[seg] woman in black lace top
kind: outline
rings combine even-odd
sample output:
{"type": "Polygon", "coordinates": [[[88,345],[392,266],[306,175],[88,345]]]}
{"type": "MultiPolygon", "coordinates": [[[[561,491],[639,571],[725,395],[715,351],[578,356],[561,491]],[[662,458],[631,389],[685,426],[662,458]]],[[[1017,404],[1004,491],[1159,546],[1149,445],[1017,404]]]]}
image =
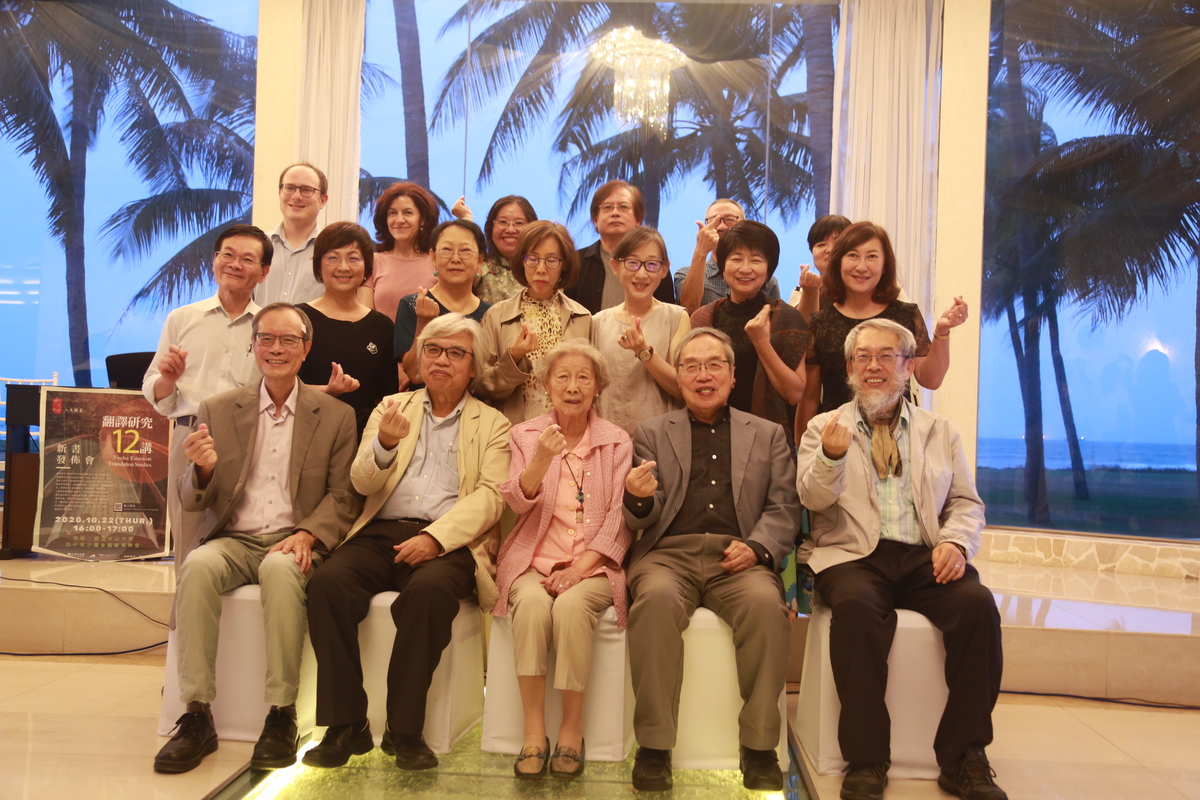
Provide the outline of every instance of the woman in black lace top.
{"type": "Polygon", "coordinates": [[[807,372],[805,395],[797,410],[796,421],[797,437],[801,436],[812,416],[840,407],[853,397],[846,383],[846,361],[844,343],[850,331],[862,321],[877,318],[891,320],[909,329],[917,340],[917,358],[914,376],[921,386],[933,390],[940,386],[949,366],[949,330],[966,320],[968,309],[960,296],[936,322],[932,342],[917,304],[900,302],[895,255],[885,229],[869,222],[859,222],[846,229],[838,239],[824,275],[824,292],[833,304],[813,314],[810,323],[812,336],[806,356],[807,372]]]}

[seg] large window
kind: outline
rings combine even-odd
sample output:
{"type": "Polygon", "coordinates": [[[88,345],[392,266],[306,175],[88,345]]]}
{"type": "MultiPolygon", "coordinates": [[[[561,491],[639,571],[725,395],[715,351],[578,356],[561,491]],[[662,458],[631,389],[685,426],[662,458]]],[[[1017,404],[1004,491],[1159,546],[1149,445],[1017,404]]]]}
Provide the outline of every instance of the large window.
{"type": "Polygon", "coordinates": [[[1200,90],[1194,55],[1200,44],[1200,21],[1178,4],[1061,3],[1041,1],[994,3],[989,121],[977,475],[990,523],[1170,538],[1200,538],[1197,475],[1197,317],[1200,312],[1197,274],[1200,234],[1200,90]]]}
{"type": "Polygon", "coordinates": [[[541,217],[566,221],[581,247],[597,239],[587,208],[594,189],[610,178],[628,179],[643,189],[647,202],[646,223],[662,230],[675,269],[688,264],[695,244],[696,225],[711,200],[724,196],[741,201],[749,217],[768,223],[780,235],[783,251],[777,276],[785,300],[797,283],[800,262],[809,260],[805,234],[817,215],[827,213],[833,104],[833,71],[837,6],[789,4],[464,2],[432,0],[372,1],[367,8],[361,164],[377,191],[393,178],[409,178],[428,185],[448,207],[463,194],[480,222],[495,198],[514,193],[528,197],[541,217]],[[655,74],[668,83],[660,116],[621,117],[626,108],[613,85],[621,79],[646,82],[655,74]],[[592,47],[612,30],[633,30],[612,61],[592,47]]]}
{"type": "Polygon", "coordinates": [[[166,311],[212,291],[210,260],[214,232],[233,221],[248,221],[252,183],[257,4],[222,0],[134,3],[6,2],[0,10],[0,175],[7,200],[0,221],[0,319],[0,376],[45,378],[58,371],[62,385],[106,385],[105,355],[154,348],[166,311]]]}

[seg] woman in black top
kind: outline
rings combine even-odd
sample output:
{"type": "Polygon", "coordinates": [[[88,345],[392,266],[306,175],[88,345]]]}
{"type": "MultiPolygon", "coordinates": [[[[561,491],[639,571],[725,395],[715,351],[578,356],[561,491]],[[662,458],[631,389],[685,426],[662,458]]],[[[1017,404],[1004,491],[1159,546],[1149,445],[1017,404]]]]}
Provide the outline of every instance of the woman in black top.
{"type": "Polygon", "coordinates": [[[401,382],[422,384],[417,368],[419,360],[415,344],[426,324],[442,314],[454,312],[479,322],[490,305],[474,294],[473,286],[484,257],[486,243],[483,232],[470,220],[456,219],[438,225],[431,234],[431,253],[434,259],[437,282],[432,288],[419,287],[418,292],[404,296],[398,304],[393,345],[394,357],[399,366],[401,382]]]}
{"type": "Polygon", "coordinates": [[[384,397],[398,391],[397,373],[392,356],[393,324],[387,316],[360,303],[356,296],[358,289],[372,273],[374,247],[369,233],[359,225],[349,222],[335,222],[322,230],[314,243],[313,268],[316,279],[324,285],[324,293],[319,299],[298,306],[308,315],[313,327],[313,346],[299,373],[300,379],[313,386],[329,386],[325,389],[354,408],[360,436],[371,413],[384,397]]]}
{"type": "Polygon", "coordinates": [[[825,295],[833,304],[814,313],[810,322],[812,336],[806,358],[808,372],[804,397],[796,413],[797,438],[801,436],[812,416],[840,407],[851,399],[852,394],[848,387],[844,344],[850,330],[866,319],[889,319],[912,331],[917,343],[916,379],[924,388],[935,389],[940,386],[949,366],[949,330],[967,319],[968,308],[958,296],[952,305],[936,322],[932,343],[920,310],[916,304],[899,301],[896,260],[888,235],[882,227],[863,221],[850,226],[838,238],[823,277],[825,295]]]}

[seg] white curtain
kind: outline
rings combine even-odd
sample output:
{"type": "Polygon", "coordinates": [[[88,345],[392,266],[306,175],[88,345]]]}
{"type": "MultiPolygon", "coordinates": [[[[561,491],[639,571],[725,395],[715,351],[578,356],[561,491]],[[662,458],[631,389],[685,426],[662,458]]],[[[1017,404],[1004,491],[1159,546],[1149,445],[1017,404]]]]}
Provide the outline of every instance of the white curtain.
{"type": "Polygon", "coordinates": [[[295,147],[296,161],[309,161],[322,169],[329,179],[329,201],[318,223],[322,227],[332,221],[358,220],[361,64],[363,56],[366,0],[302,0],[303,52],[301,62],[304,72],[299,88],[295,147]]]}
{"type": "Polygon", "coordinates": [[[919,305],[927,320],[936,319],[936,311],[931,308],[936,227],[939,84],[943,0],[842,0],[834,104],[834,145],[830,211],[857,221],[869,220],[887,229],[897,256],[900,283],[909,299],[919,305]]]}

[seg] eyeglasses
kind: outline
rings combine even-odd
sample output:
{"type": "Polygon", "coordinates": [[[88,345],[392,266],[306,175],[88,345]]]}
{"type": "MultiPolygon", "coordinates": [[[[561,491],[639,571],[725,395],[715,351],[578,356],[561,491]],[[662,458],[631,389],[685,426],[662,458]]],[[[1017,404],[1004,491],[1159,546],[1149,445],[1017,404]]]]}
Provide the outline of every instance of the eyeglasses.
{"type": "Polygon", "coordinates": [[[734,215],[716,215],[705,220],[705,224],[713,224],[717,222],[723,223],[727,226],[731,226],[743,220],[739,217],[734,215]]]}
{"type": "Polygon", "coordinates": [[[328,253],[322,257],[323,264],[331,267],[335,267],[343,263],[345,263],[352,267],[360,267],[364,265],[364,260],[361,255],[355,254],[350,254],[344,258],[338,254],[332,253],[328,253]]]}
{"type": "Polygon", "coordinates": [[[450,248],[438,248],[436,251],[438,258],[445,260],[451,260],[456,254],[461,261],[465,261],[476,258],[478,253],[474,248],[461,248],[457,250],[450,248]]]}
{"type": "Polygon", "coordinates": [[[287,184],[280,184],[279,188],[282,194],[291,195],[298,192],[302,198],[309,198],[320,191],[317,187],[303,185],[287,184]]]}
{"type": "Polygon", "coordinates": [[[303,337],[292,335],[277,335],[266,333],[256,333],[254,336],[254,343],[263,347],[273,347],[277,342],[285,348],[290,350],[299,348],[305,341],[303,337]]]}
{"type": "Polygon", "coordinates": [[[617,204],[611,203],[605,203],[599,206],[599,211],[604,214],[610,214],[615,211],[618,211],[622,213],[632,213],[634,207],[629,203],[621,203],[617,204]]]}
{"type": "Polygon", "coordinates": [[[686,362],[678,365],[678,369],[686,375],[693,376],[697,374],[702,370],[714,375],[723,373],[726,369],[730,362],[727,360],[713,360],[706,362],[686,362]]]}
{"type": "Polygon", "coordinates": [[[543,264],[547,270],[552,271],[558,270],[563,265],[563,259],[557,256],[541,257],[534,255],[526,255],[523,260],[525,267],[529,269],[535,269],[539,264],[543,264]]]}
{"type": "Polygon", "coordinates": [[[529,223],[524,219],[515,219],[511,220],[503,218],[499,218],[493,223],[493,227],[504,228],[514,228],[519,230],[527,225],[529,223]]]}
{"type": "Polygon", "coordinates": [[[894,353],[883,353],[875,355],[861,353],[854,356],[853,360],[856,366],[868,366],[873,360],[877,360],[880,366],[885,368],[894,365],[897,359],[905,358],[906,356],[894,353]]]}
{"type": "Polygon", "coordinates": [[[245,268],[252,268],[260,266],[261,262],[252,256],[238,256],[232,252],[223,250],[217,253],[215,257],[220,260],[228,262],[236,262],[245,268]]]}
{"type": "Polygon", "coordinates": [[[445,347],[432,343],[425,343],[422,348],[423,355],[431,359],[437,359],[444,353],[451,362],[461,362],[467,355],[474,356],[472,352],[457,346],[445,347]]]}
{"type": "Polygon", "coordinates": [[[667,262],[653,260],[647,261],[641,261],[634,259],[618,259],[627,271],[635,272],[644,267],[648,273],[657,273],[665,266],[667,262]]]}

